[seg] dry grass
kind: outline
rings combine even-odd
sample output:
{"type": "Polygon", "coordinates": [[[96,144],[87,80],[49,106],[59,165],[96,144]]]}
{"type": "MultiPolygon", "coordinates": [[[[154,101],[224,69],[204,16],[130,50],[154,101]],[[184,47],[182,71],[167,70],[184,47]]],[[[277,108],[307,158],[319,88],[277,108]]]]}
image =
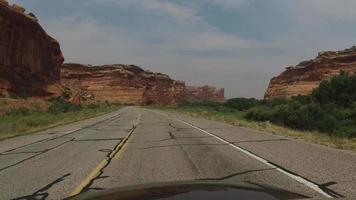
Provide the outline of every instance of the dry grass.
{"type": "Polygon", "coordinates": [[[315,131],[303,131],[295,130],[288,128],[280,126],[267,122],[259,122],[249,121],[244,119],[239,115],[223,114],[214,112],[197,110],[198,111],[190,110],[185,110],[169,108],[161,108],[162,110],[170,112],[175,112],[185,114],[194,117],[207,119],[217,121],[223,122],[237,126],[254,129],[266,133],[277,135],[287,136],[296,139],[300,139],[305,141],[330,147],[340,149],[346,150],[350,150],[356,152],[356,138],[352,139],[333,137],[328,135],[328,134],[315,131]]]}
{"type": "Polygon", "coordinates": [[[0,115],[2,115],[13,109],[18,108],[26,108],[31,110],[33,109],[42,110],[46,110],[49,106],[49,102],[44,100],[28,99],[27,100],[21,99],[2,98],[0,98],[0,115]]]}
{"type": "Polygon", "coordinates": [[[53,113],[47,112],[43,110],[37,110],[25,115],[0,115],[0,140],[2,140],[10,138],[33,133],[38,131],[57,126],[74,122],[98,116],[117,110],[122,107],[118,105],[101,105],[93,108],[88,107],[84,107],[80,110],[71,112],[63,113],[53,113]]]}

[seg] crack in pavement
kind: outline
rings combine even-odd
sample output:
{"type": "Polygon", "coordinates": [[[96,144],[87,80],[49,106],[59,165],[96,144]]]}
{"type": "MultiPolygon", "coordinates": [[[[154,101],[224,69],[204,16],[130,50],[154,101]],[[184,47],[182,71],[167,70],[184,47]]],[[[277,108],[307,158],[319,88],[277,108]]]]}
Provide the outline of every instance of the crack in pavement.
{"type": "Polygon", "coordinates": [[[147,149],[160,148],[171,147],[186,146],[213,146],[211,145],[218,146],[225,146],[229,144],[208,144],[204,143],[202,144],[180,144],[168,145],[154,146],[150,147],[140,148],[138,148],[143,150],[147,149]]]}
{"type": "Polygon", "coordinates": [[[183,137],[185,136],[181,137],[178,137],[176,136],[177,139],[192,139],[205,138],[214,138],[211,136],[201,136],[193,137],[195,136],[189,137],[183,137]]]}
{"type": "Polygon", "coordinates": [[[285,168],[259,156],[248,150],[240,146],[235,144],[228,141],[222,137],[215,134],[209,132],[198,126],[192,124],[183,120],[177,118],[176,120],[181,122],[187,125],[200,131],[216,138],[216,139],[221,141],[240,151],[261,162],[271,167],[275,167],[276,169],[277,170],[293,179],[298,182],[312,189],[325,197],[330,198],[336,197],[336,198],[344,196],[328,188],[327,189],[325,185],[316,183],[308,179],[285,168]]]}
{"type": "Polygon", "coordinates": [[[194,128],[181,127],[177,127],[175,126],[171,123],[168,124],[168,125],[173,128],[176,132],[180,132],[182,130],[187,130],[192,129],[194,128]]]}
{"type": "Polygon", "coordinates": [[[86,186],[82,188],[79,194],[83,192],[89,191],[91,189],[90,187],[96,180],[100,179],[107,178],[107,176],[103,177],[102,174],[104,173],[104,169],[108,166],[109,166],[112,160],[115,156],[121,149],[122,147],[127,141],[135,130],[137,126],[138,125],[134,125],[127,137],[116,145],[113,150],[107,153],[105,160],[106,161],[102,168],[100,169],[98,174],[93,178],[92,178],[86,186]]]}
{"type": "Polygon", "coordinates": [[[232,144],[236,144],[247,143],[254,143],[267,142],[282,141],[288,141],[288,139],[271,139],[267,140],[249,140],[236,142],[232,142],[232,144]]]}
{"type": "Polygon", "coordinates": [[[113,158],[117,155],[127,142],[134,132],[136,130],[137,126],[141,125],[141,121],[142,117],[140,112],[137,109],[138,116],[135,118],[137,121],[128,134],[123,140],[118,143],[112,151],[108,153],[105,159],[87,176],[75,189],[70,195],[73,196],[80,194],[87,191],[91,189],[90,187],[91,187],[96,180],[106,178],[109,176],[102,176],[104,172],[104,169],[109,166],[113,158]]]}
{"type": "Polygon", "coordinates": [[[62,138],[75,133],[81,130],[95,126],[101,123],[104,123],[109,120],[116,118],[118,119],[120,117],[121,113],[118,114],[113,116],[107,119],[104,119],[94,123],[87,126],[84,126],[68,133],[62,134],[64,135],[56,136],[51,138],[47,138],[34,142],[24,145],[8,150],[5,151],[0,153],[1,154],[2,154],[13,151],[26,147],[39,143],[47,141],[51,141],[60,138],[62,138]]]}
{"type": "Polygon", "coordinates": [[[170,139],[175,140],[176,138],[174,134],[170,131],[168,131],[168,132],[170,139]]]}
{"type": "Polygon", "coordinates": [[[240,172],[234,173],[229,175],[218,178],[208,178],[196,179],[199,180],[224,180],[234,177],[250,173],[257,172],[267,171],[271,170],[275,170],[277,168],[266,168],[264,169],[251,170],[240,172]]]}
{"type": "Polygon", "coordinates": [[[65,137],[71,139],[55,146],[51,148],[45,149],[40,151],[26,152],[18,152],[10,153],[0,154],[0,157],[6,155],[11,155],[31,153],[36,154],[34,155],[19,161],[13,164],[0,168],[0,172],[2,172],[2,171],[20,164],[32,159],[50,151],[58,148],[68,143],[73,142],[85,142],[90,141],[88,142],[97,141],[115,141],[120,140],[120,142],[123,138],[105,139],[96,139],[80,140],[76,140],[75,138],[65,137]]]}
{"type": "Polygon", "coordinates": [[[273,162],[269,161],[267,161],[271,164],[289,173],[302,178],[316,185],[323,191],[334,198],[341,198],[346,197],[341,194],[331,189],[327,188],[328,186],[333,185],[338,183],[334,181],[333,181],[322,184],[317,183],[305,177],[298,174],[283,167],[273,162]]]}
{"type": "Polygon", "coordinates": [[[75,139],[77,140],[73,140],[73,142],[82,142],[97,141],[115,141],[122,140],[125,138],[104,138],[100,139],[85,139],[79,140],[75,139]]]}
{"type": "Polygon", "coordinates": [[[18,197],[11,200],[44,200],[48,198],[49,194],[49,193],[45,191],[49,190],[52,187],[60,182],[64,181],[66,177],[70,176],[71,174],[72,173],[68,173],[60,177],[52,182],[48,184],[42,188],[34,192],[33,194],[20,197],[18,197]]]}
{"type": "MultiPolygon", "coordinates": [[[[67,138],[71,140],[69,140],[64,142],[51,148],[36,152],[35,151],[35,155],[33,155],[17,162],[13,164],[0,168],[0,172],[2,172],[7,169],[11,168],[25,162],[41,155],[50,151],[58,148],[70,142],[82,142],[79,140],[77,140],[73,137],[69,137],[67,136],[77,132],[84,129],[85,128],[81,128],[72,132],[55,137],[51,138],[49,138],[38,141],[9,150],[6,151],[2,153],[0,153],[0,157],[4,155],[10,155],[23,154],[27,152],[20,152],[12,153],[10,152],[15,151],[19,149],[43,142],[53,141],[57,139],[67,138]]],[[[120,114],[116,114],[118,115],[113,116],[108,119],[102,120],[86,127],[88,127],[95,126],[99,124],[109,122],[120,117],[120,114]]],[[[118,138],[114,138],[115,140],[119,140],[118,138]]],[[[33,152],[28,152],[31,153],[33,152]]]]}
{"type": "MultiPolygon", "coordinates": [[[[7,169],[11,168],[27,161],[43,154],[47,152],[55,149],[60,147],[65,144],[73,141],[76,138],[72,138],[72,140],[67,141],[55,146],[51,148],[40,151],[39,152],[39,153],[22,160],[15,163],[2,168],[0,168],[0,172],[2,172],[7,169]]],[[[12,153],[15,154],[17,153],[12,153]]],[[[20,153],[22,153],[21,151],[20,153]]],[[[5,153],[4,155],[6,155],[5,153]]]]}

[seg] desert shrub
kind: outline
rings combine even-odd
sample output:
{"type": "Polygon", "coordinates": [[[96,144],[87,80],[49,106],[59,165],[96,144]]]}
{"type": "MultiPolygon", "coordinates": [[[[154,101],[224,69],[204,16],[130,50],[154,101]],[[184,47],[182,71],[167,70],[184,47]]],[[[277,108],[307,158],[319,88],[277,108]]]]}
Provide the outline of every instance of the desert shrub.
{"type": "Polygon", "coordinates": [[[252,98],[232,98],[234,99],[230,99],[225,102],[224,105],[225,106],[229,108],[233,108],[238,110],[241,111],[247,110],[253,107],[258,105],[262,105],[262,104],[261,100],[259,100],[252,98]]]}
{"type": "Polygon", "coordinates": [[[69,100],[71,96],[71,92],[69,90],[65,90],[62,94],[62,98],[65,100],[69,100]]]}
{"type": "Polygon", "coordinates": [[[338,122],[336,118],[333,115],[329,114],[324,114],[320,119],[316,119],[315,122],[315,128],[323,132],[334,134],[335,132],[338,127],[338,122]]]}
{"type": "Polygon", "coordinates": [[[208,101],[202,101],[198,102],[185,102],[181,105],[184,106],[200,106],[213,107],[217,107],[221,105],[221,103],[208,101]]]}
{"type": "Polygon", "coordinates": [[[249,120],[260,121],[269,121],[272,123],[296,129],[305,130],[317,130],[334,136],[341,137],[356,138],[356,76],[341,72],[341,74],[332,78],[328,81],[323,81],[318,88],[314,89],[311,95],[299,95],[287,100],[285,99],[261,100],[250,98],[233,98],[224,103],[205,102],[189,103],[182,103],[179,107],[188,111],[204,113],[208,112],[216,114],[235,116],[242,117],[249,120]]]}
{"type": "Polygon", "coordinates": [[[16,108],[12,109],[5,114],[8,116],[26,116],[31,114],[31,110],[30,110],[26,108],[20,107],[22,108],[16,108]]]}
{"type": "Polygon", "coordinates": [[[307,104],[311,103],[312,100],[310,95],[300,95],[292,97],[292,101],[296,101],[303,104],[307,104]]]}
{"type": "Polygon", "coordinates": [[[313,116],[310,111],[308,106],[307,105],[303,105],[299,107],[294,109],[293,110],[291,113],[287,113],[285,117],[286,117],[286,120],[284,124],[285,125],[292,128],[297,129],[305,130],[309,130],[313,129],[313,116]]]}
{"type": "MultiPolygon", "coordinates": [[[[315,104],[305,105],[298,102],[291,101],[289,104],[285,104],[274,106],[275,107],[261,106],[252,108],[246,113],[245,118],[250,120],[263,121],[269,121],[276,124],[286,126],[294,129],[305,130],[318,130],[329,133],[333,133],[337,130],[338,126],[338,121],[336,117],[326,111],[327,109],[324,110],[319,104],[315,104]]],[[[334,108],[330,108],[331,111],[334,108]]]]}
{"type": "Polygon", "coordinates": [[[245,118],[252,120],[261,121],[266,121],[270,120],[271,116],[271,111],[269,107],[265,106],[257,106],[248,110],[245,116],[245,118]]]}
{"type": "Polygon", "coordinates": [[[352,106],[353,102],[356,101],[356,76],[351,76],[345,72],[341,72],[341,74],[337,76],[335,76],[329,81],[324,81],[320,83],[319,87],[314,90],[313,89],[312,95],[311,95],[314,101],[319,103],[321,104],[334,103],[340,106],[344,107],[348,107],[352,106]]]}
{"type": "Polygon", "coordinates": [[[72,112],[81,110],[81,105],[74,104],[67,101],[62,98],[57,98],[53,100],[52,99],[51,105],[49,107],[48,111],[51,113],[56,114],[61,113],[72,112]]]}
{"type": "Polygon", "coordinates": [[[19,99],[26,100],[27,99],[26,95],[21,94],[9,93],[9,97],[13,99],[19,99]]]}
{"type": "Polygon", "coordinates": [[[86,106],[86,108],[91,109],[96,109],[101,107],[103,105],[101,104],[96,104],[92,103],[94,104],[90,104],[86,106]]]}

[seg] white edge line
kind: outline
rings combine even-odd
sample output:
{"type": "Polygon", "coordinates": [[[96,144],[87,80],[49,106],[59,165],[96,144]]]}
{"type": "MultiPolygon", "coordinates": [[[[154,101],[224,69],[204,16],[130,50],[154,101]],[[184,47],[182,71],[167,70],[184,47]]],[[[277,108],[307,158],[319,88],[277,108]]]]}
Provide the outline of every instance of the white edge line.
{"type": "Polygon", "coordinates": [[[65,134],[69,134],[80,130],[83,128],[79,128],[77,129],[65,132],[65,134]]]}
{"type": "Polygon", "coordinates": [[[211,136],[229,145],[248,155],[265,164],[269,166],[274,168],[280,172],[286,175],[300,183],[301,183],[319,193],[328,198],[334,198],[319,188],[319,186],[299,176],[297,176],[283,169],[278,167],[279,166],[274,165],[268,161],[250,152],[223,139],[207,131],[193,125],[180,119],[176,118],[179,121],[194,128],[211,136]]]}

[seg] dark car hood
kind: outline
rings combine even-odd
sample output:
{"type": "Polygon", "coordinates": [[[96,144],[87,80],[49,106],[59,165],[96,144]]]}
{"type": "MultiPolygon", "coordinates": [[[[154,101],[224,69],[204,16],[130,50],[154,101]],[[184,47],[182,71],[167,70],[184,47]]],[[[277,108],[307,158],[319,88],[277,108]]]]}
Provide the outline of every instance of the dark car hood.
{"type": "Polygon", "coordinates": [[[90,190],[74,197],[67,198],[73,200],[92,200],[96,199],[107,200],[152,200],[156,199],[173,200],[191,200],[202,199],[206,200],[215,199],[223,200],[242,199],[267,200],[284,199],[301,199],[308,198],[307,196],[287,191],[282,189],[250,182],[240,184],[226,183],[207,181],[190,181],[188,182],[174,182],[150,184],[126,187],[100,191],[96,191],[90,190]]]}

